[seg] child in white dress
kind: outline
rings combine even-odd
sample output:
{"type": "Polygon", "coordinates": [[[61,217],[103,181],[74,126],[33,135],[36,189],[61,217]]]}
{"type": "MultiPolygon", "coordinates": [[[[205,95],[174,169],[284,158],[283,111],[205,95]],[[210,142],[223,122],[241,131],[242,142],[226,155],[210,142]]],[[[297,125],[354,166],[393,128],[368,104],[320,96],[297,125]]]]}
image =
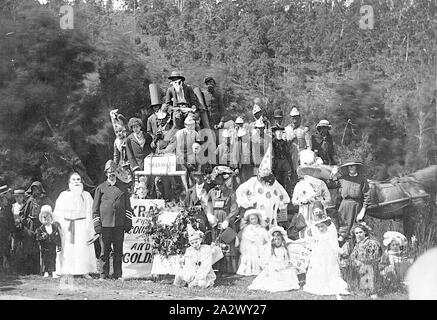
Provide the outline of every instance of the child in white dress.
{"type": "Polygon", "coordinates": [[[257,275],[261,272],[261,256],[263,245],[268,242],[268,233],[262,224],[262,215],[257,209],[247,209],[244,215],[244,219],[245,225],[241,233],[240,254],[241,252],[240,263],[237,274],[246,276],[257,275]]]}
{"type": "Polygon", "coordinates": [[[289,291],[300,288],[296,272],[287,249],[287,243],[292,241],[287,238],[286,230],[279,226],[269,229],[269,236],[272,240],[263,247],[262,262],[263,270],[254,280],[248,288],[250,290],[263,290],[271,292],[289,291]]]}
{"type": "Polygon", "coordinates": [[[339,300],[341,294],[346,295],[350,293],[347,290],[347,284],[341,277],[339,261],[340,250],[337,238],[337,231],[334,225],[324,211],[321,202],[317,201],[314,205],[313,211],[315,219],[311,231],[311,243],[312,251],[308,270],[306,276],[306,283],[304,287],[304,291],[318,295],[336,295],[339,300]]]}
{"type": "Polygon", "coordinates": [[[197,231],[189,236],[190,248],[189,246],[180,262],[180,268],[175,276],[174,285],[181,286],[195,287],[206,288],[214,285],[214,283],[216,276],[212,268],[213,260],[213,252],[210,245],[202,244],[202,240],[203,232],[197,231]]]}

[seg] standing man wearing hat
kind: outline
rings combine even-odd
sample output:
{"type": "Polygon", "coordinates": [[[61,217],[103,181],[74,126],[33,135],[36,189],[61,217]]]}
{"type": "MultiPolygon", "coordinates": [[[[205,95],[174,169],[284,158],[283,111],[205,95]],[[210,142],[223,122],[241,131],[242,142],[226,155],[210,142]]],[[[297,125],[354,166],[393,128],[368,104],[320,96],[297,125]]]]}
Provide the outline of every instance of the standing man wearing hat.
{"type": "Polygon", "coordinates": [[[350,159],[340,166],[339,170],[340,176],[339,180],[341,201],[338,211],[339,217],[339,234],[338,241],[341,246],[348,237],[349,237],[351,229],[356,220],[359,221],[363,219],[366,211],[366,209],[370,202],[370,190],[368,182],[363,173],[363,165],[361,161],[356,159],[350,159]]]}
{"type": "Polygon", "coordinates": [[[253,168],[251,164],[251,154],[250,150],[251,144],[249,133],[242,117],[238,117],[235,121],[236,127],[234,131],[234,140],[236,144],[236,152],[240,182],[243,183],[247,180],[254,175],[253,168]]]}
{"type": "Polygon", "coordinates": [[[286,140],[291,141],[297,145],[299,152],[303,150],[312,148],[311,136],[309,132],[309,128],[301,123],[301,116],[299,110],[294,105],[290,113],[291,123],[285,128],[286,134],[286,140]]]}
{"type": "Polygon", "coordinates": [[[331,165],[335,165],[337,162],[335,154],[334,146],[332,137],[329,132],[332,126],[328,120],[320,120],[316,127],[317,132],[313,134],[311,138],[312,142],[312,148],[315,153],[322,159],[324,164],[331,165]]]}
{"type": "Polygon", "coordinates": [[[43,205],[48,205],[54,208],[54,203],[45,195],[45,191],[40,181],[34,181],[26,192],[31,195],[20,213],[22,223],[23,245],[23,252],[26,257],[26,272],[32,274],[40,274],[40,252],[39,245],[35,238],[36,234],[36,229],[42,225],[39,219],[40,210],[43,205]]]}
{"type": "Polygon", "coordinates": [[[132,226],[132,212],[127,185],[116,178],[115,172],[117,167],[112,160],[108,160],[105,165],[105,173],[108,179],[99,185],[96,189],[92,208],[94,229],[96,233],[101,235],[103,246],[102,250],[103,254],[100,258],[103,262],[102,272],[99,278],[106,279],[109,277],[110,264],[109,257],[112,245],[113,247],[113,278],[116,279],[122,277],[122,263],[123,249],[124,233],[129,232],[132,226]]]}
{"type": "Polygon", "coordinates": [[[285,141],[283,137],[285,131],[284,127],[277,124],[272,127],[273,140],[272,141],[272,171],[275,176],[276,180],[282,185],[287,192],[290,197],[292,196],[292,173],[293,169],[292,156],[291,150],[289,142],[285,141]]]}
{"type": "Polygon", "coordinates": [[[213,230],[213,240],[224,245],[221,247],[227,247],[224,251],[224,258],[216,263],[220,273],[236,274],[238,265],[238,258],[235,244],[237,233],[236,221],[239,211],[236,199],[236,194],[232,187],[232,181],[234,172],[231,168],[224,166],[216,166],[211,174],[212,179],[216,182],[216,187],[210,190],[207,197],[207,214],[216,218],[218,224],[213,230]]]}
{"type": "Polygon", "coordinates": [[[283,121],[284,115],[282,110],[280,109],[276,109],[275,111],[274,109],[273,119],[274,117],[273,126],[281,126],[283,125],[283,121]]]}
{"type": "Polygon", "coordinates": [[[203,95],[206,106],[210,125],[216,129],[221,129],[224,127],[224,123],[228,120],[225,120],[226,117],[224,108],[220,93],[216,89],[216,81],[211,76],[207,76],[204,80],[205,87],[201,91],[203,95]]]}

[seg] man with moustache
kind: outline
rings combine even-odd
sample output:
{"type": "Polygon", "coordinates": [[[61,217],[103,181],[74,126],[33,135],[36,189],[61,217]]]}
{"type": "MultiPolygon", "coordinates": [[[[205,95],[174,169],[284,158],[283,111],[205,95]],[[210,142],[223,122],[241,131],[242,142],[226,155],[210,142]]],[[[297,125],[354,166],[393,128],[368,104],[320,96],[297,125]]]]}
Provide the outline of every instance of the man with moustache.
{"type": "Polygon", "coordinates": [[[132,212],[127,185],[117,179],[115,174],[116,166],[112,160],[108,160],[105,165],[105,173],[108,179],[96,188],[94,201],[92,206],[94,229],[97,234],[101,234],[103,246],[102,250],[103,254],[100,258],[104,262],[100,279],[105,279],[109,278],[110,263],[109,259],[112,244],[113,248],[113,278],[117,279],[122,277],[122,263],[123,249],[124,233],[129,231],[132,227],[132,212]]]}

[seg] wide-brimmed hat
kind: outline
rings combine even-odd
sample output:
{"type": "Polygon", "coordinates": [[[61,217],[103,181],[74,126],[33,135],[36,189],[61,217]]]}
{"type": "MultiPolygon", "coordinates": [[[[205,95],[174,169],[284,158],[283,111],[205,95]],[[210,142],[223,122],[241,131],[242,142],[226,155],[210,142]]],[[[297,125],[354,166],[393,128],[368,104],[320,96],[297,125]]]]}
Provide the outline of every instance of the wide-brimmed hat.
{"type": "Polygon", "coordinates": [[[17,190],[14,190],[13,194],[14,196],[23,195],[24,197],[25,193],[25,190],[21,189],[16,189],[17,190]]]}
{"type": "Polygon", "coordinates": [[[341,166],[340,164],[340,168],[343,168],[348,166],[355,165],[363,166],[363,164],[361,160],[357,158],[349,158],[349,159],[345,161],[341,166]]]}
{"type": "Polygon", "coordinates": [[[325,127],[332,128],[332,126],[329,122],[328,120],[320,120],[318,124],[317,123],[316,128],[321,127],[325,127]]]}
{"type": "Polygon", "coordinates": [[[284,114],[282,110],[281,109],[278,109],[274,110],[274,112],[273,117],[276,118],[283,118],[284,116],[284,114]]]}
{"type": "Polygon", "coordinates": [[[384,233],[383,238],[384,238],[383,241],[384,246],[388,247],[391,243],[394,240],[398,241],[401,246],[405,246],[407,243],[407,239],[402,233],[394,231],[388,231],[384,233]]]}
{"type": "Polygon", "coordinates": [[[253,108],[252,113],[255,114],[258,112],[262,111],[261,107],[257,104],[254,104],[253,108]]]}
{"type": "Polygon", "coordinates": [[[32,192],[32,187],[35,187],[39,188],[42,193],[45,193],[45,189],[43,188],[42,183],[38,181],[34,181],[31,185],[26,192],[27,193],[31,194],[32,192]]]}
{"type": "Polygon", "coordinates": [[[290,115],[292,117],[296,116],[300,116],[300,114],[299,110],[295,107],[294,106],[291,110],[290,115]]]}
{"type": "Polygon", "coordinates": [[[320,167],[313,165],[300,165],[296,170],[296,172],[299,177],[303,177],[307,175],[315,178],[319,178],[321,177],[321,173],[322,171],[320,167]]]}
{"type": "Polygon", "coordinates": [[[273,238],[273,233],[276,232],[280,232],[284,238],[285,241],[288,238],[287,233],[283,227],[279,226],[275,226],[271,228],[268,231],[269,238],[273,238]]]}
{"type": "Polygon", "coordinates": [[[185,77],[183,75],[181,71],[172,71],[170,77],[169,75],[168,79],[173,81],[177,79],[182,79],[180,80],[185,81],[185,77]]]}

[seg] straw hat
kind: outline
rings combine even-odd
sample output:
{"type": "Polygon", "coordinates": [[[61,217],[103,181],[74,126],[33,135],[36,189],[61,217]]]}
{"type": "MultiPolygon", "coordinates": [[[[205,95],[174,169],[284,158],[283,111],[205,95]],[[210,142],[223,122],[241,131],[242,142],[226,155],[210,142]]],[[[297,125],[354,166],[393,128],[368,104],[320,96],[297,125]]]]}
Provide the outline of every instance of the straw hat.
{"type": "Polygon", "coordinates": [[[237,117],[235,121],[236,124],[243,124],[244,122],[245,121],[241,118],[243,117],[237,117]]]}
{"type": "Polygon", "coordinates": [[[24,197],[25,193],[25,190],[21,189],[15,189],[13,194],[14,196],[23,195],[24,197]]]}
{"type": "Polygon", "coordinates": [[[321,176],[321,172],[322,172],[321,168],[313,165],[302,165],[298,167],[296,171],[298,176],[301,177],[303,177],[307,175],[316,178],[320,178],[321,176]]]}

